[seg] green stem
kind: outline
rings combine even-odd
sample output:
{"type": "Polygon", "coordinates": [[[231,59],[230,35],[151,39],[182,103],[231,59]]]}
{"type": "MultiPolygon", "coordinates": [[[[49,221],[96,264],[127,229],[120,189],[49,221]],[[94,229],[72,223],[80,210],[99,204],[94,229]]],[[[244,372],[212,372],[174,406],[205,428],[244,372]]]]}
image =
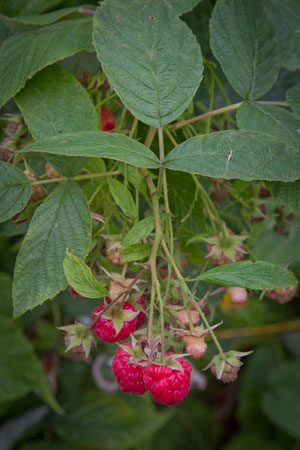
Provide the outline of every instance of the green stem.
{"type": "Polygon", "coordinates": [[[163,238],[162,243],[162,245],[164,249],[166,254],[170,261],[173,267],[175,272],[178,279],[185,287],[190,296],[191,299],[194,305],[198,311],[202,320],[209,332],[220,354],[224,357],[224,354],[222,349],[214,332],[206,318],[203,312],[199,306],[193,295],[181,274],[165,242],[163,238]]]}
{"type": "Polygon", "coordinates": [[[87,174],[79,175],[72,177],[64,177],[42,180],[36,181],[31,183],[32,186],[37,185],[44,184],[53,183],[70,180],[77,181],[87,180],[90,179],[102,177],[111,176],[120,174],[120,170],[115,170],[117,171],[106,172],[91,174],[87,174]]]}
{"type": "Polygon", "coordinates": [[[155,285],[157,297],[159,302],[160,316],[160,323],[161,343],[161,360],[163,364],[165,361],[165,341],[164,322],[164,310],[163,303],[161,295],[159,281],[157,280],[155,285]]]}
{"type": "MultiPolygon", "coordinates": [[[[238,109],[243,103],[244,102],[240,102],[234,104],[211,111],[205,113],[177,123],[169,125],[171,127],[177,129],[182,127],[188,124],[193,123],[199,120],[201,120],[207,117],[213,116],[234,110],[238,109]]],[[[265,104],[288,107],[290,106],[290,104],[286,102],[272,101],[259,101],[253,103],[265,104]]]]}
{"type": "Polygon", "coordinates": [[[115,93],[112,94],[106,97],[98,103],[95,107],[95,109],[97,109],[104,105],[106,102],[117,96],[117,94],[115,93]]]}

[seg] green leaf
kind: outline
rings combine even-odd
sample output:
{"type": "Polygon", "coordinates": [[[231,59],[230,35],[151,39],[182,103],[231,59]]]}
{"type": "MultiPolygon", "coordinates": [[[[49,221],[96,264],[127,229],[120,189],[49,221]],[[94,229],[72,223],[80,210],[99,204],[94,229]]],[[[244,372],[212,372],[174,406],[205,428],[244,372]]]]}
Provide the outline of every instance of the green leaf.
{"type": "Polygon", "coordinates": [[[297,281],[294,276],[283,267],[273,264],[259,261],[255,262],[245,261],[247,262],[232,263],[211,269],[198,276],[196,279],[226,286],[234,286],[247,288],[257,290],[263,290],[289,287],[297,281]]]}
{"type": "Polygon", "coordinates": [[[279,67],[279,47],[275,27],[264,10],[260,0],[219,0],[215,6],[210,25],[210,41],[212,50],[222,67],[223,71],[237,93],[244,98],[253,100],[260,97],[271,89],[277,78],[279,67]]]}
{"type": "Polygon", "coordinates": [[[154,153],[145,146],[137,141],[129,138],[124,135],[115,133],[88,131],[83,132],[71,133],[39,140],[25,147],[22,152],[35,151],[54,154],[58,155],[75,156],[102,157],[114,159],[140,167],[151,168],[159,168],[160,164],[159,160],[154,153]]]}
{"type": "Polygon", "coordinates": [[[10,274],[2,272],[0,272],[0,284],[1,288],[0,297],[0,316],[6,316],[10,318],[12,315],[12,278],[10,274]]]}
{"type": "Polygon", "coordinates": [[[282,367],[275,368],[271,371],[269,379],[269,387],[263,396],[263,409],[268,418],[277,426],[295,438],[300,440],[300,405],[299,401],[300,393],[300,363],[299,358],[286,363],[282,367]]]}
{"type": "Polygon", "coordinates": [[[130,229],[125,238],[123,242],[123,246],[129,246],[137,243],[148,236],[153,230],[155,226],[154,218],[153,215],[152,215],[143,219],[137,223],[130,229]]]}
{"type": "Polygon", "coordinates": [[[275,181],[292,181],[300,177],[300,150],[290,146],[272,136],[257,132],[232,130],[234,131],[223,131],[195,137],[184,142],[171,151],[165,159],[165,168],[212,177],[230,179],[237,178],[243,180],[252,180],[257,179],[275,181]]]}
{"type": "Polygon", "coordinates": [[[37,72],[48,65],[72,55],[82,50],[92,51],[91,41],[91,30],[92,24],[91,19],[81,19],[83,20],[65,21],[34,31],[18,34],[6,40],[0,50],[0,78],[2,81],[0,87],[0,106],[4,105],[13,96],[24,86],[26,81],[30,78],[37,72]]]}
{"type": "Polygon", "coordinates": [[[53,11],[43,14],[29,14],[12,17],[6,17],[6,22],[13,25],[17,24],[26,25],[43,26],[51,24],[78,11],[78,8],[74,7],[67,7],[57,10],[53,11]]]}
{"type": "Polygon", "coordinates": [[[54,296],[67,286],[63,270],[63,263],[67,247],[75,254],[84,258],[87,254],[90,242],[91,228],[91,217],[84,195],[78,186],[73,181],[68,181],[56,188],[44,201],[36,211],[31,222],[29,229],[19,253],[16,261],[13,293],[14,315],[17,317],[54,296]]]}
{"type": "Polygon", "coordinates": [[[63,267],[65,275],[70,286],[78,293],[83,296],[87,298],[101,298],[109,295],[106,289],[102,285],[94,276],[91,271],[91,270],[81,259],[69,252],[67,252],[63,263],[63,267]]]}
{"type": "Polygon", "coordinates": [[[158,412],[152,408],[152,403],[148,401],[147,396],[125,396],[120,394],[117,396],[110,395],[94,390],[74,400],[67,408],[67,413],[62,421],[57,417],[54,423],[55,429],[59,436],[71,443],[81,446],[86,449],[99,449],[99,442],[101,442],[101,447],[105,449],[125,449],[142,448],[139,444],[144,439],[148,439],[161,428],[172,415],[171,411],[158,412]]]}
{"type": "Polygon", "coordinates": [[[271,440],[263,437],[259,435],[248,433],[243,434],[236,434],[233,438],[228,444],[221,448],[221,450],[254,450],[252,449],[259,450],[283,450],[283,447],[276,441],[271,440]]]}
{"type": "Polygon", "coordinates": [[[12,16],[25,15],[34,13],[36,14],[43,13],[56,7],[65,0],[22,0],[20,3],[20,0],[0,0],[0,10],[1,14],[8,16],[12,16]]]}
{"type": "Polygon", "coordinates": [[[19,169],[11,164],[0,161],[0,223],[4,222],[24,209],[30,198],[31,194],[31,186],[27,176],[19,169]]]}
{"type": "Polygon", "coordinates": [[[122,248],[123,259],[122,257],[124,263],[138,261],[138,260],[142,260],[150,256],[152,245],[150,244],[135,244],[122,248]]]}
{"type": "Polygon", "coordinates": [[[49,389],[39,361],[33,350],[31,345],[19,329],[16,323],[6,318],[0,317],[0,377],[1,381],[0,388],[0,403],[11,401],[23,396],[29,392],[37,389],[41,397],[53,408],[57,411],[61,410],[49,389]]]}
{"type": "Polygon", "coordinates": [[[274,106],[255,103],[243,103],[237,113],[237,122],[240,130],[245,130],[262,132],[274,136],[287,143],[288,145],[300,147],[300,136],[299,132],[300,126],[300,116],[297,115],[283,108],[274,106]]]}
{"type": "MultiPolygon", "coordinates": [[[[67,72],[61,67],[57,65],[53,65],[44,69],[27,82],[25,87],[15,98],[16,101],[23,115],[30,132],[35,140],[72,132],[93,130],[96,131],[98,122],[96,112],[86,91],[75,78],[72,74],[67,72]]],[[[69,176],[73,176],[82,168],[86,161],[86,158],[68,158],[64,156],[50,156],[49,160],[62,175],[69,176]]]]}
{"type": "Polygon", "coordinates": [[[169,2],[172,6],[176,14],[181,15],[190,11],[198,4],[203,0],[168,0],[168,4],[169,2]]]}
{"type": "Polygon", "coordinates": [[[280,61],[283,66],[290,70],[295,70],[300,68],[300,42],[299,38],[300,16],[300,4],[298,0],[264,0],[263,5],[275,24],[276,28],[276,33],[279,39],[280,53],[280,61]]]}
{"type": "Polygon", "coordinates": [[[300,115],[300,84],[298,84],[290,88],[286,93],[286,101],[290,103],[292,111],[297,114],[300,115]]]}
{"type": "Polygon", "coordinates": [[[137,218],[138,214],[137,209],[130,192],[122,183],[113,178],[109,178],[108,181],[110,191],[116,203],[121,209],[123,213],[133,220],[137,218]]]}
{"type": "Polygon", "coordinates": [[[272,182],[268,183],[268,188],[271,189],[272,194],[277,198],[290,210],[300,216],[300,180],[296,180],[298,181],[288,183],[278,182],[272,182]]]}
{"type": "Polygon", "coordinates": [[[140,120],[152,126],[159,127],[167,124],[178,117],[185,110],[195,94],[201,80],[203,68],[201,51],[196,39],[185,23],[180,20],[168,3],[163,0],[110,0],[103,3],[94,16],[94,27],[93,40],[99,60],[100,60],[112,86],[128,109],[140,120]]]}

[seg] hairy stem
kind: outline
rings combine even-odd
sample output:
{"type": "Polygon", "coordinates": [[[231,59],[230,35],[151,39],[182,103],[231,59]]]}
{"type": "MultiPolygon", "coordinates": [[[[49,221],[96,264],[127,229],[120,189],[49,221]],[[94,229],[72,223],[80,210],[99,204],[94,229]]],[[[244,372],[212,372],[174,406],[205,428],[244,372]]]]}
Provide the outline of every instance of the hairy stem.
{"type": "Polygon", "coordinates": [[[32,186],[43,184],[53,183],[58,182],[65,181],[69,180],[78,181],[86,180],[96,178],[108,176],[111,176],[120,174],[120,170],[115,170],[117,171],[105,172],[101,173],[87,174],[79,175],[72,177],[63,177],[63,176],[59,178],[48,179],[36,181],[31,183],[32,186]]]}

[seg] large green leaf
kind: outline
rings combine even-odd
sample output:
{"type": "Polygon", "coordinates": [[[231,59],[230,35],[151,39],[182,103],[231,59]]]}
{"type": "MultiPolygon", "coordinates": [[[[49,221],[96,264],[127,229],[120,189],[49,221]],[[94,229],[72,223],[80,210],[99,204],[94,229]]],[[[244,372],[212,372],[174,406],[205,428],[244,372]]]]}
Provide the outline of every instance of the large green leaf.
{"type": "Polygon", "coordinates": [[[67,247],[74,254],[84,258],[87,253],[90,241],[91,229],[91,218],[84,194],[74,182],[68,181],[55,189],[36,211],[31,222],[29,229],[19,253],[16,261],[13,291],[14,315],[17,317],[55,295],[68,285],[63,271],[63,263],[67,247]]]}
{"type": "Polygon", "coordinates": [[[21,0],[23,1],[17,0],[0,0],[0,13],[9,16],[25,15],[32,14],[38,14],[43,13],[56,7],[65,0],[21,0]]]}
{"type": "Polygon", "coordinates": [[[140,167],[151,168],[159,168],[160,164],[159,160],[155,154],[145,146],[137,141],[129,138],[124,135],[115,133],[87,131],[86,132],[70,133],[40,140],[29,145],[24,148],[24,152],[31,151],[35,151],[59,155],[76,156],[103,157],[117,160],[140,167]]]}
{"type": "Polygon", "coordinates": [[[6,318],[0,317],[0,377],[1,381],[0,386],[0,403],[11,401],[23,396],[30,391],[38,390],[40,396],[52,407],[59,410],[59,408],[49,389],[39,361],[37,357],[34,353],[31,345],[19,329],[16,323],[6,318]]]}
{"type": "Polygon", "coordinates": [[[91,19],[81,19],[83,20],[66,21],[33,31],[28,32],[16,35],[6,40],[0,50],[0,77],[1,81],[0,90],[0,106],[2,106],[8,99],[16,94],[25,84],[26,80],[30,78],[38,71],[52,63],[72,55],[81,50],[92,51],[91,38],[91,32],[92,24],[91,19]]]}
{"type": "Polygon", "coordinates": [[[265,413],[274,424],[285,431],[296,439],[300,439],[300,404],[299,400],[300,394],[300,359],[295,359],[278,368],[273,368],[270,374],[269,381],[269,387],[263,397],[263,408],[265,413]]]}
{"type": "Polygon", "coordinates": [[[0,162],[0,223],[5,221],[14,216],[18,213],[23,210],[28,202],[31,195],[31,186],[27,176],[19,169],[8,163],[0,162]]]}
{"type": "Polygon", "coordinates": [[[300,19],[300,4],[298,0],[265,0],[262,4],[275,23],[277,36],[278,36],[280,48],[281,65],[290,70],[295,70],[300,68],[300,41],[299,37],[300,19]]]}
{"type": "Polygon", "coordinates": [[[296,282],[295,277],[283,267],[269,263],[259,261],[255,262],[245,261],[247,262],[234,263],[228,264],[208,270],[201,275],[196,279],[226,286],[235,286],[258,290],[262,290],[282,288],[290,286],[296,282]]]}
{"type": "Polygon", "coordinates": [[[238,109],[237,118],[238,128],[242,130],[259,131],[274,136],[292,146],[296,146],[300,147],[300,136],[299,132],[300,124],[300,116],[297,115],[283,108],[274,106],[255,103],[245,103],[238,109]]]}
{"type": "Polygon", "coordinates": [[[220,63],[229,81],[238,94],[244,98],[253,100],[265,94],[275,84],[279,69],[279,46],[275,28],[264,9],[260,0],[219,0],[216,4],[210,24],[211,46],[214,54],[220,63]]]}
{"type": "Polygon", "coordinates": [[[145,396],[130,397],[121,395],[115,396],[109,395],[95,390],[74,400],[67,408],[67,413],[62,421],[58,416],[55,422],[55,428],[57,432],[63,439],[87,449],[98,449],[101,441],[101,448],[116,450],[137,448],[141,448],[140,443],[145,439],[149,439],[173,415],[171,411],[158,412],[153,409],[151,404],[145,396]]]}
{"type": "MultiPolygon", "coordinates": [[[[71,132],[91,130],[97,131],[97,115],[95,110],[86,91],[75,78],[72,74],[67,72],[61,67],[57,65],[53,65],[44,69],[27,82],[25,87],[15,98],[16,101],[23,115],[32,136],[36,140],[71,132]]],[[[86,161],[86,158],[68,158],[64,156],[50,156],[49,160],[59,172],[66,176],[73,176],[82,168],[86,161]]]]}
{"type": "Polygon", "coordinates": [[[158,127],[165,125],[178,117],[186,108],[192,99],[201,81],[203,68],[201,51],[196,39],[185,23],[180,20],[168,3],[163,0],[110,0],[104,2],[94,15],[94,28],[93,41],[100,61],[113,87],[129,110],[140,120],[150,125],[158,127]]]}
{"type": "Polygon", "coordinates": [[[190,11],[202,0],[167,0],[172,6],[177,14],[181,15],[190,11]]]}
{"type": "Polygon", "coordinates": [[[78,293],[83,296],[87,298],[101,298],[109,294],[99,281],[95,278],[90,269],[81,259],[69,252],[67,252],[63,263],[64,272],[68,282],[71,287],[78,293]]]}
{"type": "Polygon", "coordinates": [[[291,108],[293,111],[295,113],[299,115],[300,115],[300,84],[298,84],[290,88],[286,93],[286,101],[290,103],[291,104],[291,108]]]}
{"type": "Polygon", "coordinates": [[[121,209],[123,213],[133,220],[137,218],[138,214],[136,206],[134,202],[131,194],[127,188],[119,181],[112,178],[108,178],[109,187],[110,191],[116,203],[121,209]]]}
{"type": "Polygon", "coordinates": [[[257,132],[232,130],[234,131],[223,131],[195,137],[186,141],[178,146],[168,154],[165,160],[165,168],[213,177],[230,179],[237,178],[244,180],[252,180],[257,179],[275,181],[293,181],[300,177],[300,150],[292,147],[272,136],[257,132]]]}
{"type": "Polygon", "coordinates": [[[298,215],[300,215],[300,180],[296,180],[298,181],[288,183],[280,182],[269,182],[267,187],[271,189],[273,195],[281,201],[285,206],[298,215]]]}

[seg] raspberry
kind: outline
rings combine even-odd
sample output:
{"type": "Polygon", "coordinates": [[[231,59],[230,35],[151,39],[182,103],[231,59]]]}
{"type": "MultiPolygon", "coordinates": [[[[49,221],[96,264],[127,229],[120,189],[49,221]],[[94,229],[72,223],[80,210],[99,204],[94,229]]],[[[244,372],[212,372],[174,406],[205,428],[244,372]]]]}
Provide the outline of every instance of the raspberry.
{"type": "MultiPolygon", "coordinates": [[[[63,178],[62,177],[62,175],[57,171],[54,168],[48,161],[45,166],[46,174],[49,179],[63,178]]],[[[61,181],[57,181],[58,184],[62,183],[63,181],[62,179],[61,181]]]]}
{"type": "Polygon", "coordinates": [[[122,266],[124,265],[123,260],[123,256],[121,251],[122,243],[118,241],[113,241],[109,239],[105,241],[104,248],[104,253],[110,263],[116,266],[122,266]]]}
{"type": "MultiPolygon", "coordinates": [[[[141,325],[146,315],[142,312],[138,312],[132,304],[125,300],[121,310],[119,310],[119,305],[114,305],[103,315],[96,321],[92,327],[94,333],[97,337],[105,342],[114,342],[127,339],[131,333],[132,333],[141,325]]],[[[95,308],[92,315],[94,321],[100,313],[106,308],[106,304],[102,303],[99,307],[95,308]]],[[[136,302],[144,308],[145,306],[144,299],[141,298],[136,302]]],[[[106,302],[107,304],[111,304],[111,299],[107,297],[106,302]]]]}
{"type": "Polygon", "coordinates": [[[82,86],[86,89],[87,89],[89,83],[90,77],[90,73],[87,71],[80,71],[76,76],[76,78],[82,86]]]}
{"type": "Polygon", "coordinates": [[[207,345],[205,342],[205,338],[204,336],[198,337],[187,335],[188,336],[183,336],[183,339],[186,345],[186,350],[192,358],[197,359],[204,355],[205,354],[207,349],[207,345]]]}
{"type": "Polygon", "coordinates": [[[110,131],[114,129],[116,125],[117,119],[117,118],[110,110],[106,108],[102,108],[101,111],[101,130],[104,131],[110,131]]]}
{"type": "Polygon", "coordinates": [[[235,304],[242,304],[246,302],[248,298],[248,293],[246,289],[245,288],[235,287],[228,287],[227,286],[226,291],[230,297],[232,303],[235,304]]]}
{"type": "Polygon", "coordinates": [[[66,351],[70,351],[77,354],[82,355],[84,354],[87,359],[91,350],[96,344],[94,338],[92,331],[90,330],[88,326],[77,322],[75,324],[57,328],[63,331],[66,333],[64,337],[65,347],[66,345],[66,351]]]}
{"type": "MultiPolygon", "coordinates": [[[[32,186],[32,193],[30,199],[30,201],[36,201],[44,197],[45,195],[44,189],[43,189],[42,185],[34,185],[36,186],[32,186]]],[[[38,181],[38,177],[34,174],[28,171],[29,170],[24,170],[24,172],[27,176],[29,180],[31,183],[37,181],[38,181]]]]}
{"type": "MultiPolygon", "coordinates": [[[[176,317],[182,324],[186,326],[189,325],[189,321],[188,314],[187,310],[183,309],[184,310],[179,310],[176,316],[176,317]]],[[[190,310],[191,317],[193,325],[198,323],[200,319],[200,315],[198,311],[194,310],[190,310]]]]}
{"type": "MultiPolygon", "coordinates": [[[[225,361],[224,369],[220,378],[220,380],[224,382],[225,383],[229,383],[234,381],[237,379],[238,373],[240,369],[240,366],[234,366],[229,363],[230,362],[225,361]]],[[[210,368],[214,376],[217,377],[216,367],[214,363],[210,368]]],[[[240,358],[236,356],[236,358],[240,363],[240,358]]]]}
{"type": "Polygon", "coordinates": [[[78,299],[82,299],[80,300],[87,298],[82,296],[69,285],[67,289],[68,289],[69,293],[74,297],[78,299]]]}
{"type": "MultiPolygon", "coordinates": [[[[137,394],[144,394],[146,388],[143,379],[144,374],[144,370],[145,370],[143,366],[129,361],[132,359],[131,354],[127,352],[121,347],[119,347],[113,359],[112,370],[117,379],[119,385],[122,391],[125,392],[137,394]]],[[[132,343],[127,343],[123,345],[132,349],[132,343]]],[[[146,360],[139,360],[142,362],[146,362],[146,360]]]]}
{"type": "MultiPolygon", "coordinates": [[[[173,362],[178,362],[182,369],[173,368],[171,365],[152,363],[145,368],[144,381],[146,388],[150,390],[154,399],[157,403],[164,404],[168,406],[173,406],[180,402],[188,395],[190,384],[190,376],[192,368],[189,362],[183,360],[182,358],[178,357],[173,362]]],[[[173,355],[173,352],[166,355],[169,356],[173,355]]]]}
{"type": "MultiPolygon", "coordinates": [[[[288,302],[293,299],[296,295],[299,283],[297,281],[296,283],[289,287],[284,288],[280,288],[273,290],[266,291],[265,294],[267,297],[278,301],[279,303],[283,304],[288,302]]],[[[292,271],[289,272],[293,273],[292,271]]]]}
{"type": "Polygon", "coordinates": [[[215,235],[211,238],[205,239],[207,243],[207,257],[209,257],[214,264],[218,266],[234,262],[239,262],[243,260],[245,252],[244,247],[242,242],[247,236],[239,236],[235,235],[231,231],[227,237],[227,242],[222,238],[220,234],[215,235]]]}

